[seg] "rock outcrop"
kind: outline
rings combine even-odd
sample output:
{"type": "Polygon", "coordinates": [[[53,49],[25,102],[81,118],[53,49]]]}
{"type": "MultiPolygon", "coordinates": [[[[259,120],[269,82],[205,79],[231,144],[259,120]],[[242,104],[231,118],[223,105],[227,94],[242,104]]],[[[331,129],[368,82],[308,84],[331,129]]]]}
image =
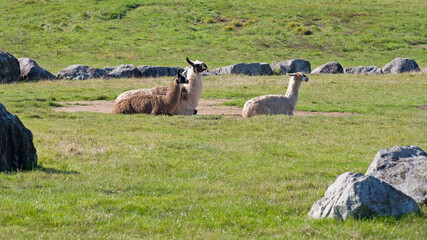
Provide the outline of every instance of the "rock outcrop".
{"type": "Polygon", "coordinates": [[[55,76],[43,68],[42,68],[33,60],[29,58],[19,58],[18,61],[19,61],[20,69],[20,75],[19,79],[22,80],[33,80],[50,79],[55,79],[55,76]]]}
{"type": "Polygon", "coordinates": [[[136,78],[141,77],[141,74],[139,70],[132,64],[124,64],[114,67],[107,67],[103,68],[108,74],[109,77],[116,78],[136,78]]]}
{"type": "Polygon", "coordinates": [[[336,62],[329,62],[327,63],[322,65],[314,69],[311,73],[312,74],[338,74],[343,73],[343,68],[340,63],[336,62]]]}
{"type": "Polygon", "coordinates": [[[30,130],[25,127],[18,117],[8,112],[3,104],[0,103],[0,171],[4,171],[27,170],[31,169],[37,165],[37,157],[36,150],[33,144],[33,136],[30,130]]]}
{"type": "Polygon", "coordinates": [[[234,74],[248,75],[253,76],[266,75],[270,75],[272,74],[272,70],[269,64],[267,63],[238,63],[238,64],[226,66],[226,67],[217,68],[210,71],[208,72],[212,75],[234,74]]]}
{"type": "Polygon", "coordinates": [[[410,213],[421,213],[418,204],[410,197],[386,183],[372,176],[365,176],[360,173],[347,172],[338,177],[336,180],[327,190],[324,197],[314,203],[308,215],[314,218],[336,218],[345,220],[350,217],[359,218],[366,218],[380,216],[392,216],[396,217],[410,213]]]}
{"type": "Polygon", "coordinates": [[[381,69],[379,67],[373,66],[359,66],[357,67],[353,67],[345,68],[344,71],[345,74],[381,74],[383,73],[381,69]]]}
{"type": "Polygon", "coordinates": [[[421,148],[414,146],[407,146],[403,147],[395,146],[393,148],[387,149],[381,149],[376,155],[373,161],[367,170],[366,175],[373,176],[389,184],[411,197],[417,202],[427,204],[427,154],[421,148]]]}
{"type": "Polygon", "coordinates": [[[62,79],[78,80],[82,80],[96,78],[108,78],[108,76],[107,72],[101,69],[90,67],[85,65],[81,65],[75,64],[77,65],[72,65],[62,70],[57,74],[57,78],[62,79]]]}
{"type": "Polygon", "coordinates": [[[408,58],[397,58],[392,61],[384,66],[382,70],[383,70],[384,73],[390,73],[394,74],[408,72],[419,72],[420,70],[419,66],[418,65],[414,59],[408,58]]]}
{"type": "Polygon", "coordinates": [[[307,74],[311,73],[311,64],[309,61],[300,59],[291,59],[293,60],[281,61],[275,62],[271,64],[271,68],[275,71],[279,71],[282,74],[291,73],[302,72],[307,74]]]}
{"type": "Polygon", "coordinates": [[[3,83],[9,83],[14,82],[18,80],[20,75],[20,66],[18,60],[11,54],[2,50],[0,50],[0,82],[3,83]]]}
{"type": "Polygon", "coordinates": [[[172,67],[152,66],[147,66],[143,65],[145,66],[138,66],[137,69],[139,70],[141,77],[146,77],[144,78],[151,77],[157,77],[172,76],[176,76],[177,73],[180,68],[178,67],[172,67]]]}

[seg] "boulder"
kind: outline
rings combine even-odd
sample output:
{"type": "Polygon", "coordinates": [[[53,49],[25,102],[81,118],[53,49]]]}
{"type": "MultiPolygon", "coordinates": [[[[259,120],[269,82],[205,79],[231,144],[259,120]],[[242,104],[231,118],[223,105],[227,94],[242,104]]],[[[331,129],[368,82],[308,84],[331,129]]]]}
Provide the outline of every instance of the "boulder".
{"type": "Polygon", "coordinates": [[[381,69],[375,66],[359,66],[357,67],[353,67],[345,68],[344,71],[345,74],[381,74],[383,73],[381,69]]]}
{"type": "Polygon", "coordinates": [[[42,68],[33,60],[29,58],[19,58],[18,61],[19,61],[20,69],[20,75],[19,79],[22,80],[32,80],[51,79],[55,79],[55,76],[46,70],[42,68]]]}
{"type": "Polygon", "coordinates": [[[271,64],[271,68],[274,70],[280,70],[281,75],[282,74],[291,73],[301,72],[306,73],[306,74],[311,73],[311,64],[309,61],[298,59],[291,59],[293,60],[281,61],[275,62],[271,64]]]}
{"type": "Polygon", "coordinates": [[[0,50],[0,82],[3,83],[7,83],[14,82],[18,80],[20,75],[20,66],[18,61],[14,56],[9,53],[2,50],[0,50]]]}
{"type": "Polygon", "coordinates": [[[107,67],[103,68],[108,74],[109,77],[118,78],[132,78],[141,77],[141,74],[137,67],[136,67],[132,64],[124,64],[114,67],[107,67]]]}
{"type": "Polygon", "coordinates": [[[203,72],[202,75],[203,76],[216,76],[221,75],[217,72],[214,72],[210,70],[207,70],[203,72]]]}
{"type": "Polygon", "coordinates": [[[171,67],[151,66],[144,66],[146,65],[142,66],[137,67],[137,68],[140,73],[141,77],[146,77],[144,78],[151,77],[156,77],[171,76],[175,76],[180,68],[178,67],[171,67]]]}
{"type": "Polygon", "coordinates": [[[367,170],[366,174],[377,178],[389,184],[411,197],[417,202],[427,204],[427,154],[421,148],[414,146],[407,146],[403,147],[395,146],[393,148],[387,149],[381,149],[376,155],[373,161],[367,170]]]}
{"type": "Polygon", "coordinates": [[[18,117],[8,112],[3,104],[0,103],[0,155],[1,159],[0,164],[0,171],[28,170],[31,169],[37,165],[37,157],[36,150],[33,144],[33,136],[30,130],[25,127],[18,117]]]}
{"type": "Polygon", "coordinates": [[[272,74],[272,70],[269,64],[267,63],[239,63],[237,64],[228,66],[214,69],[210,71],[211,75],[234,74],[238,74],[254,76],[259,75],[270,75],[272,74]]]}
{"type": "Polygon", "coordinates": [[[338,74],[343,73],[343,68],[340,63],[334,62],[329,62],[327,63],[322,65],[314,69],[311,73],[312,74],[338,74]]]}
{"type": "Polygon", "coordinates": [[[406,72],[416,72],[420,71],[420,69],[418,65],[415,61],[414,59],[408,58],[397,58],[392,61],[384,66],[382,70],[383,70],[384,73],[390,73],[394,74],[406,72]]]}
{"type": "Polygon", "coordinates": [[[273,74],[270,64],[266,63],[260,63],[260,67],[261,69],[260,73],[262,73],[259,75],[271,75],[273,74]]]}
{"type": "Polygon", "coordinates": [[[336,180],[327,190],[324,197],[314,203],[308,215],[314,218],[337,218],[345,220],[349,217],[360,218],[367,218],[379,216],[392,216],[396,217],[410,213],[420,213],[420,209],[418,205],[412,198],[397,190],[389,184],[371,176],[365,176],[360,173],[347,172],[338,177],[336,180]]]}
{"type": "Polygon", "coordinates": [[[82,80],[96,78],[108,78],[108,76],[107,72],[101,69],[89,67],[90,66],[80,65],[79,65],[75,64],[77,65],[72,65],[62,70],[57,74],[57,78],[75,80],[82,80]]]}

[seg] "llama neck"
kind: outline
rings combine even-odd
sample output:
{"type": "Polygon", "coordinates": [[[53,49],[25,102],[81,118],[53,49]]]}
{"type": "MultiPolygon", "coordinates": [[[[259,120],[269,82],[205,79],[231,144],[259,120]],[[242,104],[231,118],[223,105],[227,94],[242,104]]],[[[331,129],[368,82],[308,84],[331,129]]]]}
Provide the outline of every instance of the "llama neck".
{"type": "Polygon", "coordinates": [[[178,103],[180,98],[181,92],[182,84],[179,84],[174,80],[170,86],[166,94],[166,96],[165,103],[170,104],[174,103],[178,103]]]}
{"type": "Polygon", "coordinates": [[[190,68],[187,73],[187,78],[190,82],[184,87],[188,90],[189,101],[191,101],[197,104],[201,96],[203,89],[202,77],[201,73],[196,73],[193,68],[190,68]]]}
{"type": "Polygon", "coordinates": [[[294,107],[295,106],[296,106],[298,98],[300,86],[301,86],[301,81],[296,79],[294,78],[296,77],[291,77],[289,81],[288,87],[286,92],[285,97],[289,98],[294,107]]]}

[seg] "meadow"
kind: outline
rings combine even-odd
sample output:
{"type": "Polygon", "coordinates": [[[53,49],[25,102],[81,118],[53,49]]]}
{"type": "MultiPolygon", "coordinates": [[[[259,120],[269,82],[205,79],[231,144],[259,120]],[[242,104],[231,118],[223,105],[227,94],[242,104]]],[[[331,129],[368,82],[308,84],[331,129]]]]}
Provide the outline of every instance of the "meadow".
{"type": "MultiPolygon", "coordinates": [[[[348,113],[353,115],[332,117],[318,116],[259,116],[245,120],[239,116],[213,115],[180,116],[118,115],[87,112],[66,113],[54,110],[68,101],[114,100],[119,93],[132,89],[170,84],[171,78],[121,79],[71,81],[63,80],[13,83],[0,85],[0,101],[32,131],[38,155],[38,167],[32,171],[0,173],[0,239],[310,239],[423,239],[427,234],[427,206],[421,204],[422,214],[396,218],[384,217],[341,221],[310,219],[307,215],[313,203],[322,197],[328,187],[341,174],[348,171],[365,173],[378,150],[396,145],[415,145],[427,151],[427,111],[416,107],[427,105],[427,74],[407,74],[393,75],[309,75],[310,80],[302,85],[297,110],[348,113]]],[[[426,1],[393,1],[290,1],[186,1],[159,0],[135,1],[0,0],[0,49],[10,52],[16,57],[29,57],[54,74],[72,64],[83,64],[95,67],[115,66],[121,64],[176,66],[186,67],[185,57],[203,60],[210,69],[240,62],[268,62],[298,58],[309,60],[313,67],[329,61],[338,61],[345,67],[364,65],[382,66],[397,57],[412,57],[424,69],[427,65],[426,1]]],[[[288,81],[286,76],[231,76],[205,76],[202,99],[228,99],[222,104],[242,107],[246,100],[264,94],[284,94],[288,81]]]]}
{"type": "MultiPolygon", "coordinates": [[[[341,174],[348,171],[364,173],[379,149],[400,145],[415,145],[427,150],[427,111],[416,108],[427,103],[427,77],[421,74],[367,76],[333,75],[311,75],[309,81],[302,86],[297,110],[314,111],[335,111],[355,114],[347,117],[301,116],[262,116],[246,119],[236,116],[207,115],[203,116],[181,116],[117,115],[85,112],[67,113],[54,111],[63,101],[80,100],[113,100],[117,94],[136,86],[145,87],[168,84],[171,78],[68,81],[48,81],[2,85],[2,102],[10,112],[18,115],[26,126],[32,130],[39,159],[38,168],[32,171],[0,174],[0,238],[19,239],[78,239],[82,238],[105,239],[174,238],[213,239],[247,238],[395,239],[422,239],[427,234],[427,206],[421,206],[424,215],[398,218],[380,218],[342,221],[310,219],[307,214],[312,204],[322,197],[328,186],[341,174]]],[[[288,79],[283,76],[255,77],[233,76],[205,77],[203,99],[230,99],[227,104],[241,106],[246,99],[260,94],[284,92],[288,79]]]]}

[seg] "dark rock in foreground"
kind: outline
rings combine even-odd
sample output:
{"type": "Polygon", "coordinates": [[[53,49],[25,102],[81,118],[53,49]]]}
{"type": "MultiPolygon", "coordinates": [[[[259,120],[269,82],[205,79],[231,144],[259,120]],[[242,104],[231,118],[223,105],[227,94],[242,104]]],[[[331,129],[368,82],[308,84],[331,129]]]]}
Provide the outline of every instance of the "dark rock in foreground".
{"type": "Polygon", "coordinates": [[[311,73],[311,64],[310,62],[306,60],[297,59],[293,59],[291,60],[275,62],[271,64],[271,68],[276,71],[280,69],[280,73],[282,74],[291,73],[302,72],[307,74],[311,73]]]}
{"type": "Polygon", "coordinates": [[[381,74],[383,73],[381,69],[375,66],[357,66],[359,67],[355,67],[345,68],[344,71],[345,74],[381,74]]]}
{"type": "Polygon", "coordinates": [[[0,171],[28,170],[34,168],[37,164],[37,157],[36,150],[33,144],[33,136],[30,130],[26,129],[18,117],[8,112],[3,104],[0,103],[0,154],[1,158],[0,165],[0,171]]]}
{"type": "Polygon", "coordinates": [[[312,74],[338,74],[343,73],[343,68],[340,63],[334,62],[329,62],[327,63],[322,65],[314,69],[311,73],[312,74]]]}
{"type": "Polygon", "coordinates": [[[55,76],[46,70],[42,68],[33,60],[29,58],[19,58],[18,61],[19,61],[20,69],[20,75],[19,79],[22,80],[32,80],[51,79],[55,79],[55,76]]]}
{"type": "Polygon", "coordinates": [[[14,82],[18,80],[20,75],[20,66],[18,61],[14,56],[9,53],[2,50],[0,50],[0,82],[3,83],[7,83],[14,82]]]}
{"type": "Polygon", "coordinates": [[[57,74],[57,78],[63,79],[78,80],[82,80],[96,78],[108,78],[108,76],[107,72],[101,69],[89,67],[90,66],[81,65],[75,64],[77,65],[72,65],[62,70],[57,74]]]}
{"type": "Polygon", "coordinates": [[[383,70],[384,73],[390,73],[394,74],[406,72],[419,72],[420,70],[419,66],[418,65],[415,61],[414,59],[408,58],[397,58],[392,61],[384,66],[382,70],[383,70]]]}

